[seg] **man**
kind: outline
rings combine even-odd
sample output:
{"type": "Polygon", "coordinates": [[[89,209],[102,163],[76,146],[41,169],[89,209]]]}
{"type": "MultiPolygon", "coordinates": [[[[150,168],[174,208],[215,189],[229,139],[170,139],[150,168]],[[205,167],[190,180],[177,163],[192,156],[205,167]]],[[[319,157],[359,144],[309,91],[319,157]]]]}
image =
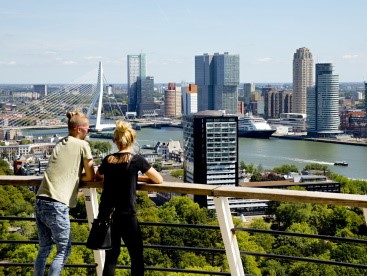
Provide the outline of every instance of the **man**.
{"type": "Polygon", "coordinates": [[[43,276],[47,259],[55,242],[57,251],[49,269],[48,275],[55,276],[60,275],[62,269],[71,251],[71,233],[69,213],[69,207],[76,207],[78,190],[80,180],[85,181],[92,181],[95,177],[95,173],[93,167],[93,161],[90,147],[88,142],[84,141],[89,131],[89,119],[82,113],[76,111],[72,112],[67,112],[69,135],[58,142],[53,151],[36,197],[35,213],[40,247],[34,266],[34,276],[43,276]]]}

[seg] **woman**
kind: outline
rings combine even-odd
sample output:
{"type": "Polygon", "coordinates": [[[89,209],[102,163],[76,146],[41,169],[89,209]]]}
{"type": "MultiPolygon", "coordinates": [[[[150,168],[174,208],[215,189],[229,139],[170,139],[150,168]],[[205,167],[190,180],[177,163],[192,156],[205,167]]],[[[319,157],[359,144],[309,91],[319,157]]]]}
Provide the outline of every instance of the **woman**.
{"type": "Polygon", "coordinates": [[[144,275],[143,246],[141,231],[136,214],[136,186],[138,181],[154,183],[158,184],[163,182],[162,176],[141,156],[132,154],[132,148],[136,138],[136,133],[128,122],[117,121],[114,133],[114,142],[118,148],[118,152],[106,156],[98,170],[96,175],[98,179],[104,178],[104,188],[102,192],[98,218],[102,220],[109,218],[112,213],[112,226],[111,230],[112,240],[112,249],[106,251],[106,255],[103,273],[104,276],[110,275],[114,275],[117,260],[120,253],[121,239],[122,238],[129,252],[131,263],[131,275],[136,276],[144,275]],[[146,175],[138,175],[139,171],[146,175]]]}
{"type": "Polygon", "coordinates": [[[62,269],[70,253],[71,247],[71,237],[69,213],[69,208],[76,206],[77,200],[78,188],[80,180],[85,181],[92,181],[95,177],[95,173],[93,167],[93,160],[90,147],[88,142],[84,141],[89,131],[89,121],[86,115],[77,111],[72,112],[67,112],[69,134],[56,144],[48,163],[43,179],[36,195],[35,214],[39,240],[39,251],[34,266],[34,275],[43,276],[47,259],[55,242],[57,249],[56,254],[49,269],[48,275],[60,275],[62,269]]]}

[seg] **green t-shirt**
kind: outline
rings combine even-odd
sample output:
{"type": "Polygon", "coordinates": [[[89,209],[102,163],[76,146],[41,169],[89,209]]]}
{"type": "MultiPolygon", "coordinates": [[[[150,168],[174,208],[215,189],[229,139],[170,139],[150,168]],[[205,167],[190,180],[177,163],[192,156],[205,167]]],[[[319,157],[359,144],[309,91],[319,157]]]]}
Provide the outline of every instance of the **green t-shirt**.
{"type": "Polygon", "coordinates": [[[70,207],[75,207],[77,202],[77,196],[80,178],[83,170],[83,160],[92,159],[91,149],[88,142],[69,136],[59,141],[56,145],[49,160],[48,166],[44,174],[43,180],[37,193],[37,196],[42,196],[49,197],[65,204],[70,207]]]}

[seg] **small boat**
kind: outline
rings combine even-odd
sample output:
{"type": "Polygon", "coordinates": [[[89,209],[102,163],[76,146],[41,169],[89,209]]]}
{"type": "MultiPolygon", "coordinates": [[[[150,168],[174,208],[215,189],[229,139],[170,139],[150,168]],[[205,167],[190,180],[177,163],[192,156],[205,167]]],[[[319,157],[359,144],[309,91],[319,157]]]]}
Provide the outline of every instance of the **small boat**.
{"type": "Polygon", "coordinates": [[[348,163],[344,161],[337,161],[333,164],[336,166],[348,166],[348,163]]]}

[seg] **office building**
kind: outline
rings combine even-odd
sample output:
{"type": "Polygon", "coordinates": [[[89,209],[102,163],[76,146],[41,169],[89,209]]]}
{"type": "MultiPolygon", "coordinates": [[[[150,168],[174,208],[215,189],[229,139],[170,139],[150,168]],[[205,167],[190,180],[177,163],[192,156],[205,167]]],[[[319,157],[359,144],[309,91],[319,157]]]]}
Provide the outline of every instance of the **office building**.
{"type": "Polygon", "coordinates": [[[307,91],[308,87],[312,87],[313,83],[313,58],[311,53],[309,49],[303,47],[298,49],[294,54],[293,63],[293,83],[292,112],[297,113],[301,113],[305,114],[307,110],[307,91]]]}
{"type": "Polygon", "coordinates": [[[154,101],[154,78],[150,76],[147,77],[143,79],[138,77],[137,84],[137,91],[136,106],[137,116],[141,118],[143,117],[156,116],[155,109],[156,109],[156,105],[154,101]]]}
{"type": "Polygon", "coordinates": [[[253,83],[244,83],[243,87],[244,95],[243,99],[245,107],[245,111],[250,111],[249,108],[249,107],[251,100],[251,96],[255,91],[255,84],[253,83]]]}
{"type": "Polygon", "coordinates": [[[367,82],[364,82],[365,90],[364,96],[365,106],[364,104],[365,110],[365,115],[367,120],[367,82]]]}
{"type": "MultiPolygon", "coordinates": [[[[183,117],[184,151],[184,182],[205,184],[212,185],[229,185],[238,186],[238,141],[237,134],[238,116],[226,115],[221,111],[213,111],[207,110],[183,117]]],[[[199,196],[194,198],[202,207],[207,207],[207,198],[199,196]]]]}
{"type": "Polygon", "coordinates": [[[182,103],[183,115],[189,115],[197,112],[198,110],[198,100],[197,85],[193,84],[183,84],[181,88],[182,90],[182,103]]]}
{"type": "Polygon", "coordinates": [[[33,85],[33,90],[34,92],[39,94],[40,97],[44,97],[47,96],[47,85],[43,85],[37,84],[39,85],[33,85]]]}
{"type": "Polygon", "coordinates": [[[367,129],[366,114],[364,110],[360,109],[347,109],[349,110],[344,110],[340,111],[340,128],[343,132],[355,136],[353,137],[358,137],[362,138],[367,137],[367,129]]]}
{"type": "Polygon", "coordinates": [[[239,55],[229,55],[227,51],[223,54],[215,53],[214,55],[204,54],[199,56],[195,56],[195,83],[198,87],[198,111],[211,110],[225,110],[226,114],[236,114],[237,112],[238,91],[239,79],[239,55]]]}
{"type": "Polygon", "coordinates": [[[167,117],[180,117],[182,114],[182,100],[181,87],[177,87],[175,83],[169,83],[168,86],[168,90],[167,88],[164,92],[164,115],[167,117]]]}
{"type": "Polygon", "coordinates": [[[145,54],[140,53],[142,54],[134,55],[128,55],[127,58],[127,80],[128,88],[127,86],[128,92],[128,111],[131,112],[137,112],[137,82],[139,78],[141,79],[145,79],[146,75],[146,58],[145,54]]]}
{"type": "Polygon", "coordinates": [[[338,106],[339,96],[339,75],[333,75],[333,65],[330,63],[320,63],[316,65],[315,85],[314,89],[308,89],[307,100],[307,133],[314,136],[322,136],[320,137],[331,136],[336,134],[343,133],[339,129],[340,122],[338,106]]]}
{"type": "Polygon", "coordinates": [[[266,89],[268,90],[264,93],[264,117],[265,119],[276,118],[280,118],[281,113],[291,113],[292,109],[292,91],[288,90],[283,90],[279,91],[275,89],[269,89],[271,90],[266,89]]]}

